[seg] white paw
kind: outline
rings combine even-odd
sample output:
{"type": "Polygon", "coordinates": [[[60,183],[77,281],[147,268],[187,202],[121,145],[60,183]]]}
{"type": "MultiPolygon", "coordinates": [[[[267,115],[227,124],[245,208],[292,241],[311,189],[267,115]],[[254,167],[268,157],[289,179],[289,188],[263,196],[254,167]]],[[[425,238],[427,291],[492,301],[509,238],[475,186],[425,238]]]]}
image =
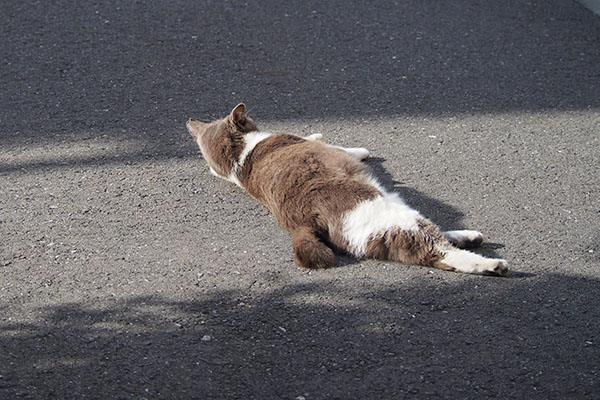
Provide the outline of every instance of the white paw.
{"type": "Polygon", "coordinates": [[[366,148],[347,148],[349,149],[345,149],[347,153],[351,155],[359,160],[363,160],[369,157],[370,153],[366,148]]]}
{"type": "Polygon", "coordinates": [[[305,138],[305,139],[311,141],[322,140],[323,136],[322,134],[318,133],[310,135],[306,137],[305,138]]]}
{"type": "Polygon", "coordinates": [[[501,276],[505,276],[509,270],[509,266],[507,261],[503,259],[492,259],[490,264],[487,269],[482,272],[487,275],[501,276]]]}
{"type": "Polygon", "coordinates": [[[484,239],[483,235],[480,232],[472,230],[459,230],[455,231],[449,231],[443,232],[444,237],[452,244],[457,247],[461,248],[465,248],[476,247],[481,245],[484,239]]]}
{"type": "Polygon", "coordinates": [[[440,261],[444,264],[458,271],[467,273],[485,275],[504,276],[509,269],[507,261],[502,259],[490,259],[474,253],[464,250],[455,249],[447,252],[446,256],[440,261]]]}

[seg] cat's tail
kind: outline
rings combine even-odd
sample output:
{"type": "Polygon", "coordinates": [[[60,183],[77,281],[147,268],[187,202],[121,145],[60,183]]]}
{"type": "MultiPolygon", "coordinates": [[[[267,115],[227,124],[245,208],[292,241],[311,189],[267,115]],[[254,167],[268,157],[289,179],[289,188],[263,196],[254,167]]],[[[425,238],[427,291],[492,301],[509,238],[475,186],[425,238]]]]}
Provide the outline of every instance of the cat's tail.
{"type": "Polygon", "coordinates": [[[299,266],[312,269],[329,267],[337,265],[336,257],[332,249],[320,240],[312,228],[304,227],[299,227],[292,232],[293,246],[295,257],[295,261],[299,266]]]}

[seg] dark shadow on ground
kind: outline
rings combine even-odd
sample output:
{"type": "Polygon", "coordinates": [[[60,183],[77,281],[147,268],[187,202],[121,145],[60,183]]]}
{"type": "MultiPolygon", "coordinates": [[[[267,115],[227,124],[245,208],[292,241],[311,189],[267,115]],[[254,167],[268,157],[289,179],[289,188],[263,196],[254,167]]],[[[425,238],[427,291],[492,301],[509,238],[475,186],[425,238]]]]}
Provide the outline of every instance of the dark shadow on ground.
{"type": "Polygon", "coordinates": [[[210,119],[224,115],[239,101],[246,101],[257,120],[340,118],[378,116],[584,109],[600,106],[597,84],[598,79],[600,19],[574,1],[553,0],[540,3],[515,0],[483,4],[466,0],[447,2],[424,1],[330,2],[305,1],[301,2],[181,1],[143,3],[110,1],[95,4],[67,1],[35,3],[3,2],[0,18],[0,46],[5,57],[0,66],[0,79],[3,89],[0,122],[1,148],[38,141],[75,140],[92,132],[109,132],[113,141],[126,137],[158,146],[175,132],[181,131],[188,116],[210,119]]]}
{"type": "Polygon", "coordinates": [[[599,392],[600,282],[594,279],[550,274],[540,280],[489,278],[463,279],[460,284],[439,286],[422,279],[416,287],[406,282],[374,294],[365,284],[362,293],[339,284],[316,282],[282,288],[264,295],[251,291],[212,291],[200,288],[197,298],[182,302],[140,297],[116,302],[111,306],[95,307],[76,303],[44,308],[38,323],[25,325],[4,321],[0,327],[0,398],[248,398],[277,399],[304,396],[308,399],[361,398],[392,399],[427,396],[433,398],[595,398],[599,392]],[[102,392],[89,390],[102,387],[102,392]]]}

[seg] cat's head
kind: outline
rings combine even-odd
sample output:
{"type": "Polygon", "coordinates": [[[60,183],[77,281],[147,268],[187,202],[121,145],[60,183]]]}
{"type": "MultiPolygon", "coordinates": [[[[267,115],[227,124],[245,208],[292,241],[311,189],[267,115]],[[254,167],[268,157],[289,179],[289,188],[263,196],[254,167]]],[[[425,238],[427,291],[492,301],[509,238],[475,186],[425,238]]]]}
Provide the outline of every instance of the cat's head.
{"type": "Polygon", "coordinates": [[[233,168],[244,148],[244,135],[249,132],[256,131],[257,127],[251,119],[246,115],[246,106],[242,103],[235,107],[227,117],[210,123],[204,123],[193,119],[189,119],[186,125],[189,132],[195,139],[200,148],[203,155],[210,167],[212,173],[224,178],[228,178],[233,168]]]}

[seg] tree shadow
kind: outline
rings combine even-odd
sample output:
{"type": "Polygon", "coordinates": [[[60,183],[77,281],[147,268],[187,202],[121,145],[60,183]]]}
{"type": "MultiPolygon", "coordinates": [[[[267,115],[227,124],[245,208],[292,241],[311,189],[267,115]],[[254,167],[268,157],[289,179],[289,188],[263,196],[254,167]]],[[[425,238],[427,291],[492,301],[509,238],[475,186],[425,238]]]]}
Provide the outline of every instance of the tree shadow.
{"type": "Polygon", "coordinates": [[[600,354],[596,341],[600,334],[600,283],[595,279],[549,274],[536,280],[480,278],[464,279],[442,287],[426,280],[394,284],[382,290],[348,288],[342,283],[315,281],[277,287],[267,292],[202,289],[194,300],[175,301],[159,297],[137,297],[99,306],[72,302],[40,309],[39,322],[22,324],[6,321],[1,322],[0,394],[4,398],[287,398],[403,398],[416,396],[475,398],[594,398],[598,392],[598,362],[600,354]]]}
{"type": "Polygon", "coordinates": [[[78,141],[90,132],[108,132],[112,141],[128,138],[160,148],[175,132],[181,132],[189,116],[210,119],[222,116],[240,101],[247,101],[257,120],[338,119],[385,116],[587,109],[600,106],[596,87],[588,83],[596,76],[600,55],[596,41],[600,33],[600,20],[577,3],[554,0],[540,4],[520,2],[482,6],[466,0],[450,3],[401,2],[387,1],[351,6],[339,1],[287,3],[203,2],[175,1],[168,4],[119,3],[85,4],[74,2],[70,6],[48,3],[41,6],[18,3],[4,4],[0,21],[4,29],[0,32],[3,51],[10,57],[0,66],[4,93],[0,100],[1,148],[38,142],[78,141]]]}

